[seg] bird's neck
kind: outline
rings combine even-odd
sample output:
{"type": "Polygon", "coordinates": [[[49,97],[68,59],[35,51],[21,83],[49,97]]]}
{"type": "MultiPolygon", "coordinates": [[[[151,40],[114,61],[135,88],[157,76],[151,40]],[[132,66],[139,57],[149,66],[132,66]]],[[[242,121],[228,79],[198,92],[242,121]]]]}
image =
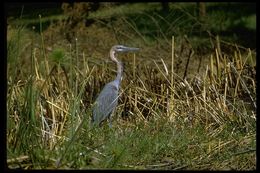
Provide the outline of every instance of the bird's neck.
{"type": "Polygon", "coordinates": [[[117,75],[115,80],[118,81],[119,85],[122,79],[123,67],[123,66],[122,62],[118,61],[116,62],[117,66],[117,75]]]}
{"type": "Polygon", "coordinates": [[[110,52],[110,56],[111,60],[115,62],[117,65],[117,75],[115,81],[117,81],[117,82],[120,86],[121,79],[122,81],[123,66],[122,62],[121,62],[116,58],[116,54],[115,51],[111,50],[110,52]]]}
{"type": "Polygon", "coordinates": [[[114,83],[114,87],[115,85],[118,91],[119,88],[121,83],[123,70],[122,62],[118,61],[116,62],[117,64],[117,75],[114,81],[111,81],[114,83]]]}

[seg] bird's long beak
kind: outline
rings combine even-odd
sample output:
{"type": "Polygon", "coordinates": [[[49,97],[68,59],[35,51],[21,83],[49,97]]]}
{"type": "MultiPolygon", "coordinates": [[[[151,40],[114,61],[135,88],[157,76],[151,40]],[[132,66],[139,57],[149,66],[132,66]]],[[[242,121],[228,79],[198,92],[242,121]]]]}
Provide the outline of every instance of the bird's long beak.
{"type": "Polygon", "coordinates": [[[137,48],[129,47],[128,51],[132,51],[135,52],[140,50],[140,48],[137,48]]]}
{"type": "Polygon", "coordinates": [[[140,50],[140,48],[129,47],[125,47],[123,50],[123,52],[135,52],[140,50]]]}

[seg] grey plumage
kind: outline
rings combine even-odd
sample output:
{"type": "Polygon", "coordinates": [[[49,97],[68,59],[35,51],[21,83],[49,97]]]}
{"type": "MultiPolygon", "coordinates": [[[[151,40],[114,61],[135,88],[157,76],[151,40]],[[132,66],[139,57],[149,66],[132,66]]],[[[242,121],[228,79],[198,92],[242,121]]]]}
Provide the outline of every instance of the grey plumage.
{"type": "Polygon", "coordinates": [[[118,96],[120,84],[122,77],[123,68],[122,64],[118,59],[117,61],[116,54],[118,52],[122,52],[137,51],[140,49],[138,48],[134,48],[128,47],[121,45],[116,45],[111,48],[110,52],[110,56],[111,60],[115,62],[117,65],[117,75],[114,81],[110,82],[104,86],[103,90],[102,90],[94,103],[92,120],[92,124],[97,125],[98,125],[107,118],[109,118],[109,125],[111,128],[112,124],[112,119],[111,115],[115,109],[117,105],[118,101],[118,96]]]}

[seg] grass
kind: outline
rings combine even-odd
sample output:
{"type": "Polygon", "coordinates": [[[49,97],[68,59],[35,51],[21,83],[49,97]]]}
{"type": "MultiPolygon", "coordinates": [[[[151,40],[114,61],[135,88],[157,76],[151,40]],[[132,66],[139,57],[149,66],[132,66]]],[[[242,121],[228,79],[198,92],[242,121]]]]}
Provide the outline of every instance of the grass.
{"type": "MultiPolygon", "coordinates": [[[[124,16],[113,22],[114,31],[109,24],[103,24],[87,27],[78,27],[77,34],[73,41],[69,43],[59,34],[59,24],[51,26],[45,31],[41,30],[43,26],[39,24],[40,34],[32,32],[19,25],[8,28],[8,54],[7,129],[7,164],[10,169],[120,169],[207,170],[256,170],[256,61],[255,51],[248,49],[242,49],[233,44],[224,44],[220,37],[208,38],[214,46],[204,54],[193,48],[193,44],[186,36],[186,40],[181,37],[153,36],[156,41],[151,44],[142,38],[147,38],[138,24],[139,19],[131,20],[124,16]],[[110,46],[117,42],[114,36],[116,30],[119,40],[126,40],[123,44],[132,45],[142,45],[139,53],[120,56],[125,65],[125,73],[120,92],[119,104],[113,119],[113,128],[109,128],[107,122],[100,128],[90,128],[91,107],[97,95],[105,84],[115,77],[115,65],[108,60],[107,53],[110,46]],[[52,34],[55,38],[54,45],[50,38],[52,34]],[[125,39],[128,34],[133,39],[125,39]],[[225,50],[228,46],[229,52],[225,50]],[[203,61],[200,57],[207,59],[203,61]]],[[[150,14],[151,19],[156,23],[158,19],[150,14]]]]}

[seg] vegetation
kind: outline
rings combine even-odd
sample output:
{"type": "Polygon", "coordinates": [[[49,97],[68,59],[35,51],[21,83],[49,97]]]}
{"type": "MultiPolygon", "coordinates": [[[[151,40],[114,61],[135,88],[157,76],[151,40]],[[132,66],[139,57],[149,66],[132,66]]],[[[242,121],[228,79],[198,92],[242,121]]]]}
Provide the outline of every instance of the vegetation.
{"type": "MultiPolygon", "coordinates": [[[[214,6],[219,7],[223,4],[210,4],[207,16],[202,20],[198,19],[193,11],[197,4],[170,3],[167,13],[161,9],[161,4],[155,3],[141,4],[119,4],[101,3],[100,9],[96,11],[87,2],[74,5],[62,4],[63,13],[55,17],[51,14],[50,18],[40,15],[38,19],[9,18],[7,33],[7,164],[10,169],[155,169],[188,170],[256,170],[256,53],[252,42],[249,47],[246,40],[241,41],[236,35],[220,34],[231,32],[227,29],[243,25],[247,28],[254,28],[254,14],[248,14],[232,23],[227,22],[216,26],[212,21],[221,22],[225,13],[218,10],[214,13],[209,10],[214,6]],[[113,127],[109,128],[106,122],[99,128],[90,128],[90,121],[92,104],[103,86],[115,77],[115,65],[108,59],[108,51],[113,44],[122,44],[141,48],[141,52],[119,56],[124,63],[124,77],[121,87],[119,104],[113,118],[113,127]]],[[[238,5],[230,4],[229,8],[238,5]]],[[[229,15],[236,15],[230,11],[229,15]]]]}

